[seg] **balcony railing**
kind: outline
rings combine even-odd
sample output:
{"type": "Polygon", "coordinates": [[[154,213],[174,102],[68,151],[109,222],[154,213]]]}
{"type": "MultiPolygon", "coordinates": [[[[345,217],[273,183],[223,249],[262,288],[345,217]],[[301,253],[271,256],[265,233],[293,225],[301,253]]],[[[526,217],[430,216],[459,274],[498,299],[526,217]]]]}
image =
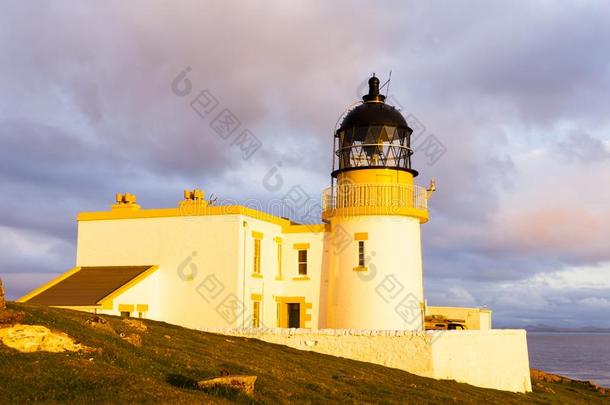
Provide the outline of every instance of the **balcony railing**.
{"type": "Polygon", "coordinates": [[[360,184],[342,184],[325,189],[322,196],[322,217],[327,218],[339,213],[343,215],[373,215],[377,214],[390,215],[408,215],[412,213],[427,220],[427,205],[428,193],[424,187],[416,185],[368,183],[360,184]]]}

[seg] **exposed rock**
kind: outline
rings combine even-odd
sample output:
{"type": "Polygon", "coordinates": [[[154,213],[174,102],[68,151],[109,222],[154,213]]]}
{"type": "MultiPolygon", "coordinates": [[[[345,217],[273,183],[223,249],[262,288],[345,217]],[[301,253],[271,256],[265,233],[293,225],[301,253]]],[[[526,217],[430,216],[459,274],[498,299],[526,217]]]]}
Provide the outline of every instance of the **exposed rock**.
{"type": "Polygon", "coordinates": [[[5,296],[4,288],[3,287],[2,281],[0,278],[0,311],[6,309],[5,296]]]}
{"type": "Polygon", "coordinates": [[[17,311],[7,309],[3,310],[0,310],[0,327],[8,325],[12,325],[21,323],[25,318],[25,313],[22,311],[17,311]]]}
{"type": "Polygon", "coordinates": [[[533,381],[556,382],[567,382],[572,381],[567,378],[558,375],[547,373],[543,371],[535,369],[530,369],[530,376],[533,381]]]}
{"type": "Polygon", "coordinates": [[[163,337],[168,340],[171,340],[171,336],[169,335],[164,335],[163,337]]]}
{"type": "Polygon", "coordinates": [[[258,376],[232,375],[234,376],[224,376],[200,381],[197,383],[197,387],[202,390],[207,390],[220,387],[230,388],[242,391],[243,392],[248,395],[253,395],[254,391],[254,386],[258,376]]]}
{"type": "Polygon", "coordinates": [[[96,315],[89,318],[84,322],[87,324],[107,324],[107,321],[103,318],[97,315],[96,315]]]}
{"type": "Polygon", "coordinates": [[[65,333],[52,331],[46,327],[39,325],[15,325],[13,326],[0,329],[0,341],[7,346],[22,352],[34,352],[38,351],[57,352],[61,352],[68,351],[73,352],[83,350],[89,351],[91,349],[84,345],[75,343],[73,339],[65,333]]]}
{"type": "Polygon", "coordinates": [[[129,327],[137,330],[141,332],[146,332],[147,330],[147,326],[141,321],[135,319],[129,318],[124,318],[122,322],[128,326],[129,327]]]}
{"type": "Polygon", "coordinates": [[[535,382],[535,387],[541,390],[542,391],[553,394],[557,393],[551,388],[546,386],[539,382],[537,382],[536,384],[535,382]]]}
{"type": "Polygon", "coordinates": [[[539,382],[559,383],[572,384],[580,384],[585,386],[589,388],[602,394],[609,394],[610,390],[606,388],[600,386],[590,381],[584,381],[572,380],[568,378],[558,375],[547,373],[543,371],[535,369],[530,369],[530,375],[532,382],[539,381],[534,385],[538,388],[546,392],[555,393],[550,387],[546,387],[539,382]]]}
{"type": "Polygon", "coordinates": [[[610,389],[606,388],[600,386],[594,382],[590,381],[584,381],[583,384],[589,388],[602,394],[606,395],[610,394],[610,389]]]}
{"type": "Polygon", "coordinates": [[[97,315],[95,315],[85,320],[85,325],[91,328],[106,331],[111,333],[114,334],[116,333],[114,329],[112,327],[107,321],[107,320],[97,315]]]}
{"type": "Polygon", "coordinates": [[[142,345],[142,338],[140,335],[136,334],[128,334],[122,333],[121,332],[120,337],[124,340],[136,347],[141,347],[142,345]]]}

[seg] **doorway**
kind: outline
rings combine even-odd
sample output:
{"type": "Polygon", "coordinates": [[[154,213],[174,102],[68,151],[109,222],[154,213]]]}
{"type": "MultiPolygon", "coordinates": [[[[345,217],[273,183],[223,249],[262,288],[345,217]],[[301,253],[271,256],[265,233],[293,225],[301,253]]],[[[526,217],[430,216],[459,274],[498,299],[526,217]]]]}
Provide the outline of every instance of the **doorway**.
{"type": "Polygon", "coordinates": [[[300,307],[300,303],[287,303],[288,317],[288,327],[291,328],[300,328],[301,324],[300,319],[300,314],[301,310],[300,307]]]}
{"type": "Polygon", "coordinates": [[[312,304],[305,301],[305,297],[299,296],[275,296],[274,298],[277,304],[277,327],[282,328],[307,328],[307,323],[311,321],[311,314],[307,313],[312,309],[312,304]]]}

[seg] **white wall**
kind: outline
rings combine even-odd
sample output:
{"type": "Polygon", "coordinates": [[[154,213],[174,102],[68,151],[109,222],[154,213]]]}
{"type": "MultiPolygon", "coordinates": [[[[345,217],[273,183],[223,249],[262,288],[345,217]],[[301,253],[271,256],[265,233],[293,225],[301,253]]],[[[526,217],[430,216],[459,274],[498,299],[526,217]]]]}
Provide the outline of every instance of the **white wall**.
{"type": "Polygon", "coordinates": [[[531,383],[529,375],[529,360],[525,330],[483,330],[481,331],[430,331],[433,367],[433,377],[441,379],[453,379],[459,382],[463,382],[482,387],[500,389],[517,392],[531,392],[531,383]]]}
{"type": "Polygon", "coordinates": [[[263,295],[261,321],[268,326],[276,326],[277,310],[275,297],[302,297],[313,306],[308,312],[312,319],[304,326],[317,328],[319,320],[320,285],[322,276],[323,232],[283,233],[281,225],[241,215],[170,217],[83,221],[78,222],[77,266],[98,266],[159,265],[157,272],[115,299],[113,313],[118,313],[117,304],[149,304],[148,317],[188,327],[242,327],[251,325],[252,305],[251,294],[263,295]],[[292,279],[298,276],[297,251],[292,247],[296,243],[309,243],[308,266],[308,280],[298,281],[292,279]],[[252,231],[264,234],[261,240],[261,278],[253,277],[254,238],[252,231]],[[276,237],[282,237],[282,280],[277,280],[277,252],[276,237]],[[237,308],[230,309],[230,302],[237,308]]]}
{"type": "Polygon", "coordinates": [[[162,308],[159,304],[158,298],[161,292],[161,271],[158,269],[131,288],[125,291],[113,299],[112,305],[112,309],[97,310],[97,313],[120,316],[120,312],[119,305],[134,305],[134,310],[131,315],[136,318],[139,314],[135,307],[139,304],[148,304],[148,311],[144,314],[144,318],[164,321],[163,317],[162,308]]]}
{"type": "Polygon", "coordinates": [[[238,237],[242,219],[237,215],[225,216],[173,217],[109,220],[79,221],[78,228],[77,266],[100,266],[159,265],[156,276],[159,287],[152,298],[146,283],[129,294],[143,294],[139,302],[149,305],[152,317],[188,327],[240,325],[236,321],[228,322],[217,309],[225,300],[237,295],[238,259],[239,244],[238,237]],[[192,278],[186,277],[192,272],[192,278]]]}
{"type": "Polygon", "coordinates": [[[333,233],[338,232],[346,233],[353,238],[356,233],[368,232],[368,239],[365,243],[367,272],[353,271],[358,265],[358,243],[355,239],[345,248],[329,258],[330,268],[328,292],[329,306],[328,325],[322,325],[334,328],[423,330],[421,307],[423,303],[423,290],[420,224],[419,219],[402,216],[358,216],[356,217],[333,217],[332,222],[333,233]]]}
{"type": "Polygon", "coordinates": [[[312,319],[304,326],[318,328],[319,316],[320,285],[322,274],[322,255],[324,232],[282,233],[281,226],[261,220],[244,217],[247,224],[246,231],[241,233],[240,238],[241,249],[239,253],[240,273],[238,278],[239,282],[238,291],[245,291],[245,301],[247,306],[245,327],[251,326],[249,322],[252,310],[250,298],[252,294],[259,294],[263,295],[261,323],[268,327],[277,327],[277,312],[276,297],[304,297],[305,301],[313,306],[308,312],[312,319]],[[298,260],[297,251],[293,246],[297,244],[309,243],[308,256],[308,280],[294,280],[301,278],[298,274],[298,260]],[[253,267],[253,242],[252,231],[264,233],[261,242],[261,278],[252,277],[253,267]],[[275,240],[278,236],[282,239],[282,279],[278,281],[277,245],[275,240]],[[244,272],[243,267],[243,234],[246,238],[245,257],[245,290],[243,290],[244,272]]]}
{"type": "Polygon", "coordinates": [[[207,328],[208,332],[250,337],[272,343],[285,345],[301,350],[311,351],[373,363],[399,369],[422,376],[440,379],[449,379],[481,387],[516,392],[531,392],[531,387],[525,330],[447,331],[391,331],[369,330],[313,330],[291,329],[259,330],[215,329],[207,328]]]}

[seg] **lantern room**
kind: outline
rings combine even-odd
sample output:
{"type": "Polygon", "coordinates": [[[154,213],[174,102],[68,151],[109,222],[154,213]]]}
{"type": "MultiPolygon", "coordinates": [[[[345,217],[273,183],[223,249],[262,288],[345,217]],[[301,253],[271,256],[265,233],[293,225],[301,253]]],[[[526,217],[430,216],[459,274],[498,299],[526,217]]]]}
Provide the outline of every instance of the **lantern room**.
{"type": "Polygon", "coordinates": [[[379,79],[374,76],[368,80],[369,92],[362,99],[362,103],[347,113],[335,135],[335,155],[332,175],[335,179],[340,172],[370,168],[384,168],[400,170],[410,172],[414,177],[419,173],[411,167],[411,156],[413,152],[410,146],[410,138],[413,131],[408,125],[405,119],[397,109],[385,103],[385,96],[380,94],[379,79]]]}

